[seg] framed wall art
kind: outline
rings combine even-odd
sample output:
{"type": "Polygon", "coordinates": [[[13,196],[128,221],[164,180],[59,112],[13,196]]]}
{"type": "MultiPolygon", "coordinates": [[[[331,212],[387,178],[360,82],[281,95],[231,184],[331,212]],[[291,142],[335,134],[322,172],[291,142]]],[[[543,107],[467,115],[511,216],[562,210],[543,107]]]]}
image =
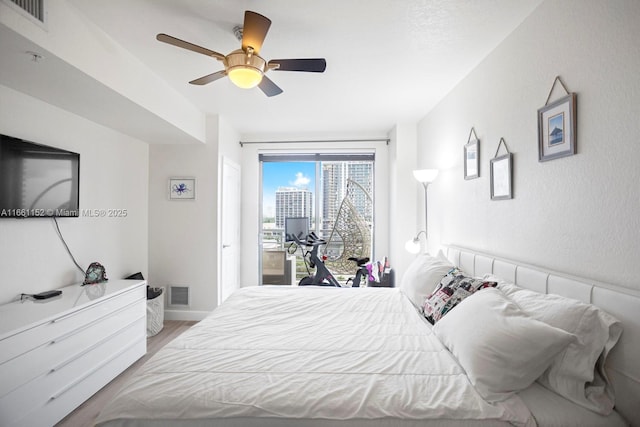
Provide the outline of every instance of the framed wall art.
{"type": "Polygon", "coordinates": [[[501,137],[495,157],[490,160],[490,184],[491,200],[504,200],[513,198],[513,188],[512,184],[513,180],[513,155],[509,151],[505,141],[501,137]],[[507,154],[498,157],[498,153],[502,144],[504,144],[507,154]]]}
{"type": "Polygon", "coordinates": [[[169,200],[195,200],[195,190],[196,178],[173,178],[173,177],[169,179],[169,200]]]}
{"type": "Polygon", "coordinates": [[[539,161],[542,162],[576,154],[576,131],[577,127],[576,110],[576,94],[569,92],[559,76],[555,80],[544,107],[538,109],[538,141],[539,161]],[[567,95],[549,104],[549,100],[554,87],[559,80],[567,95]]]}
{"type": "Polygon", "coordinates": [[[464,179],[467,180],[474,179],[479,177],[479,141],[475,132],[473,126],[469,135],[467,144],[465,144],[464,149],[464,179]],[[472,134],[474,137],[472,140],[472,134]]]}

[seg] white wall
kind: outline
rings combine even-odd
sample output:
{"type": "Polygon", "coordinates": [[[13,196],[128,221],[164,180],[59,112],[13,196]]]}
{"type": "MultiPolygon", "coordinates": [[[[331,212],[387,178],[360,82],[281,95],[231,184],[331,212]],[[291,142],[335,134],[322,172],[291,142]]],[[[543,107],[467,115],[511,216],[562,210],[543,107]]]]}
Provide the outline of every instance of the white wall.
{"type": "Polygon", "coordinates": [[[190,290],[190,307],[169,306],[165,312],[168,319],[199,320],[216,307],[217,303],[219,241],[219,171],[220,157],[224,155],[239,163],[238,134],[221,117],[207,116],[206,144],[150,145],[149,150],[149,282],[152,286],[188,286],[190,290]],[[168,197],[168,180],[172,177],[196,177],[196,200],[171,201],[168,197]]]}
{"type": "Polygon", "coordinates": [[[228,122],[223,116],[218,119],[219,123],[218,130],[218,148],[220,156],[224,156],[230,159],[236,163],[240,163],[242,156],[241,147],[239,143],[240,141],[240,135],[228,122]]]}
{"type": "Polygon", "coordinates": [[[403,273],[413,259],[412,255],[406,252],[404,248],[406,241],[410,240],[421,230],[425,229],[424,215],[417,215],[417,206],[423,199],[423,187],[414,179],[412,171],[417,169],[417,160],[415,155],[417,148],[417,125],[413,124],[397,124],[390,133],[388,182],[389,188],[389,232],[390,236],[389,251],[390,260],[395,273],[395,285],[399,286],[403,273]]]}
{"type": "MultiPolygon", "coordinates": [[[[99,218],[83,216],[76,218],[62,218],[58,220],[62,232],[77,261],[85,270],[92,261],[102,262],[109,278],[118,279],[138,271],[147,272],[147,233],[148,149],[146,144],[3,86],[0,86],[0,133],[77,152],[81,155],[80,176],[80,209],[128,209],[126,218],[99,218]]],[[[0,303],[8,302],[23,293],[32,293],[54,289],[82,281],[83,277],[67,254],[56,233],[52,219],[39,218],[21,219],[2,218],[0,222],[0,303]]]]}
{"type": "MultiPolygon", "coordinates": [[[[190,290],[190,307],[169,307],[166,318],[199,319],[216,307],[217,291],[216,285],[217,193],[218,156],[217,141],[208,140],[206,144],[178,145],[152,145],[149,149],[149,283],[153,286],[164,287],[168,290],[170,286],[188,286],[190,290]],[[192,177],[196,179],[195,200],[169,200],[168,180],[172,177],[192,177]],[[182,312],[174,316],[170,311],[182,312]]],[[[217,137],[217,119],[207,120],[207,133],[217,137]]]]}
{"type": "MultiPolygon", "coordinates": [[[[304,143],[299,145],[290,143],[284,144],[273,143],[244,145],[241,149],[242,159],[242,251],[242,271],[241,286],[257,286],[260,281],[259,258],[259,242],[262,226],[260,208],[261,181],[259,159],[259,153],[272,151],[300,153],[309,152],[354,152],[358,150],[364,150],[375,151],[375,192],[374,199],[375,207],[374,216],[376,225],[374,240],[374,255],[378,260],[389,254],[389,181],[388,176],[389,172],[388,147],[384,142],[364,142],[346,143],[304,143]]],[[[253,136],[251,140],[271,140],[275,139],[267,136],[253,136]]],[[[315,135],[313,141],[324,137],[315,135]]],[[[290,141],[296,137],[289,136],[290,141]]],[[[303,136],[300,140],[308,139],[303,136]]]]}
{"type": "MultiPolygon", "coordinates": [[[[35,24],[14,8],[0,1],[0,24],[5,25],[38,46],[37,51],[44,54],[45,58],[55,56],[126,98],[137,104],[198,140],[204,141],[205,133],[205,115],[200,111],[153,71],[101,30],[98,26],[84,16],[75,5],[65,0],[47,1],[46,8],[47,19],[45,27],[35,24]]],[[[73,103],[60,99],[63,106],[74,107],[73,103]]],[[[85,114],[80,107],[77,114],[85,114]]],[[[144,118],[144,114],[140,113],[140,121],[144,118]]],[[[38,85],[39,81],[34,81],[32,85],[38,85]]]]}
{"type": "MultiPolygon", "coordinates": [[[[640,68],[640,2],[633,0],[600,1],[596,0],[551,0],[545,2],[441,102],[419,125],[419,166],[440,168],[443,172],[429,190],[430,239],[432,252],[443,243],[458,244],[577,275],[639,289],[640,283],[633,268],[640,257],[640,171],[638,167],[640,123],[640,80],[637,75],[640,68]],[[577,155],[542,163],[538,162],[537,135],[537,109],[542,107],[556,75],[560,75],[578,98],[577,155]],[[494,155],[501,136],[514,154],[514,200],[491,201],[489,194],[489,161],[494,155]],[[463,180],[463,146],[473,125],[481,141],[480,179],[468,181],[463,180]]],[[[563,92],[556,90],[552,99],[559,98],[563,92]]]]}

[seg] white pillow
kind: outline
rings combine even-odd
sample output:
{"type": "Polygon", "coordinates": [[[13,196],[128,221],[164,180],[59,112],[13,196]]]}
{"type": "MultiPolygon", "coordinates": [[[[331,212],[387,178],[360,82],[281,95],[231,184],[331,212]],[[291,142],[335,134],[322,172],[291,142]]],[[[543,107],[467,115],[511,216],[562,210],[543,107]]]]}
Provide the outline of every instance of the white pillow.
{"type": "MultiPolygon", "coordinates": [[[[604,368],[607,356],[622,334],[622,324],[612,316],[595,306],[572,299],[552,294],[542,294],[522,288],[510,283],[500,282],[498,287],[521,307],[525,313],[538,320],[576,335],[577,339],[556,357],[550,366],[538,380],[541,384],[573,402],[593,411],[606,415],[612,412],[615,400],[613,390],[604,368]]],[[[485,275],[485,279],[496,279],[485,275]]]]}
{"type": "Polygon", "coordinates": [[[400,284],[400,290],[408,297],[415,307],[421,310],[422,305],[424,301],[433,291],[442,278],[454,267],[439,254],[438,257],[433,257],[428,254],[419,254],[411,263],[403,275],[400,284]]]}
{"type": "Polygon", "coordinates": [[[458,360],[475,388],[484,399],[490,402],[505,400],[513,394],[530,386],[549,366],[556,355],[575,339],[573,335],[527,316],[518,306],[499,290],[495,288],[487,288],[478,291],[464,300],[437,323],[433,329],[434,333],[458,360]]]}

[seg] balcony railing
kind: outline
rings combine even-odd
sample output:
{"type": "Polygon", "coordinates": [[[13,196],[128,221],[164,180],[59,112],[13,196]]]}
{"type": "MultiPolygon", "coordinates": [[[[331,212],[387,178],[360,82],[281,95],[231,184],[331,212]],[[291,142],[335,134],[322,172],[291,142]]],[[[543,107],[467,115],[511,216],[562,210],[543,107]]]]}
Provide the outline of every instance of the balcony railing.
{"type": "MultiPolygon", "coordinates": [[[[309,274],[303,260],[303,251],[306,252],[306,248],[296,248],[295,244],[291,246],[292,242],[285,242],[284,229],[280,228],[263,228],[262,235],[263,251],[279,251],[284,250],[296,256],[296,280],[298,281],[309,274]]],[[[338,263],[331,261],[338,259],[342,254],[345,246],[340,237],[334,234],[331,242],[327,245],[319,248],[319,254],[327,255],[326,265],[335,276],[345,280],[355,274],[356,268],[355,263],[352,267],[350,264],[338,263]]],[[[320,237],[326,240],[328,240],[332,230],[324,228],[320,230],[320,237]]]]}

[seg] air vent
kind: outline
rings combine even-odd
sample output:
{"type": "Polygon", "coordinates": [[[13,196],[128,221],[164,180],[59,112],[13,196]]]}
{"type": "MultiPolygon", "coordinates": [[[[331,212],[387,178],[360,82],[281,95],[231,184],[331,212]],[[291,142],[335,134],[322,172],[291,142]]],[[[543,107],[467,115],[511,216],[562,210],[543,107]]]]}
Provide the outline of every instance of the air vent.
{"type": "Polygon", "coordinates": [[[41,22],[45,22],[44,4],[45,0],[8,0],[12,3],[16,5],[27,13],[41,22]]]}
{"type": "Polygon", "coordinates": [[[189,287],[183,286],[170,286],[169,291],[169,305],[176,305],[189,306],[189,287]]]}

